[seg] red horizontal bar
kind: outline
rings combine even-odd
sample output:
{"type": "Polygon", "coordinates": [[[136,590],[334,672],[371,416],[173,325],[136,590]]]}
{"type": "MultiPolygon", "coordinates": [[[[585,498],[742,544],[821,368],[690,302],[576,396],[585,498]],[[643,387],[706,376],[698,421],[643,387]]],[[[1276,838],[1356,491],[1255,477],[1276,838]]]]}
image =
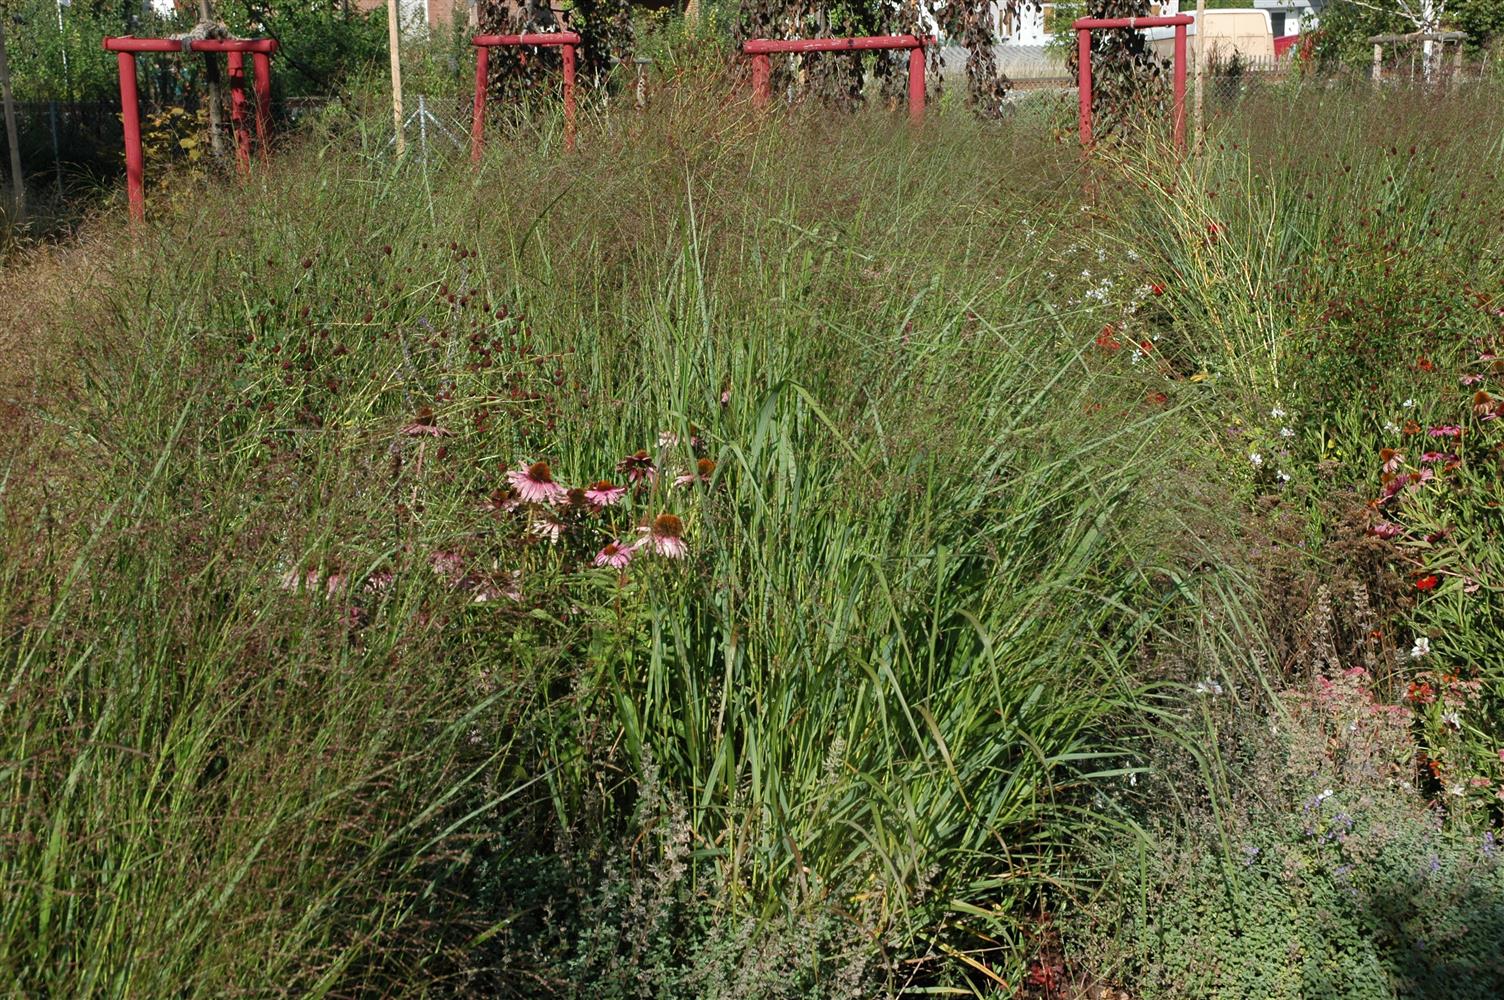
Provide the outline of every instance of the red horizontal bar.
{"type": "Polygon", "coordinates": [[[1075,30],[1148,28],[1187,25],[1194,23],[1194,17],[1189,15],[1178,15],[1174,16],[1162,16],[1115,18],[1080,18],[1073,22],[1072,27],[1075,30]]]}
{"type": "Polygon", "coordinates": [[[471,45],[479,47],[512,46],[556,46],[581,44],[581,35],[573,32],[558,32],[554,33],[530,33],[510,35],[476,35],[471,40],[471,45]]]}
{"type": "Polygon", "coordinates": [[[743,53],[750,54],[795,53],[865,50],[918,49],[934,43],[934,38],[920,38],[913,35],[899,35],[820,39],[751,39],[743,43],[743,53]]]}
{"type": "MultiPolygon", "coordinates": [[[[139,38],[132,36],[119,36],[103,38],[103,50],[114,52],[145,53],[171,53],[184,51],[182,40],[166,38],[139,38]]],[[[277,51],[278,43],[276,39],[203,39],[188,43],[190,50],[197,52],[245,52],[270,54],[277,51]]]]}

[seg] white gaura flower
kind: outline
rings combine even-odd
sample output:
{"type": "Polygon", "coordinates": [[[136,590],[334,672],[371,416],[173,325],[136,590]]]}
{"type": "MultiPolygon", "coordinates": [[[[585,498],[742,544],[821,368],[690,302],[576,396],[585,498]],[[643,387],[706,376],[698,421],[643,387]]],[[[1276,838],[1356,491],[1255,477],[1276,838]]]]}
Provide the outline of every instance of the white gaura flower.
{"type": "Polygon", "coordinates": [[[1417,659],[1424,657],[1430,653],[1429,637],[1419,636],[1415,641],[1410,652],[1411,657],[1417,659]]]}
{"type": "Polygon", "coordinates": [[[1249,459],[1252,465],[1256,467],[1261,467],[1263,463],[1263,459],[1262,454],[1255,452],[1249,454],[1249,459]]]}

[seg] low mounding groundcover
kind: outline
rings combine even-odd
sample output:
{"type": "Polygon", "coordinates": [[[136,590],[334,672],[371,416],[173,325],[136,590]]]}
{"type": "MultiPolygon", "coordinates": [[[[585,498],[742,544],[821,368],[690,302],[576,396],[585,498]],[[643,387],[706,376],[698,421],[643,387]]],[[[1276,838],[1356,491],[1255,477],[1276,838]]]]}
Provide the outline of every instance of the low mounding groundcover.
{"type": "Polygon", "coordinates": [[[979,997],[1494,997],[1503,993],[1504,631],[1504,96],[1483,84],[1445,94],[1288,83],[1212,121],[1205,146],[1180,162],[1155,135],[1124,138],[1084,160],[1046,101],[989,124],[942,104],[916,129],[881,111],[751,110],[724,79],[686,72],[642,110],[587,112],[570,156],[551,117],[494,129],[485,161],[390,156],[381,120],[334,104],[308,119],[244,188],[190,177],[152,193],[150,224],[133,236],[113,211],[59,245],[12,256],[0,279],[0,992],[22,996],[979,997]]]}

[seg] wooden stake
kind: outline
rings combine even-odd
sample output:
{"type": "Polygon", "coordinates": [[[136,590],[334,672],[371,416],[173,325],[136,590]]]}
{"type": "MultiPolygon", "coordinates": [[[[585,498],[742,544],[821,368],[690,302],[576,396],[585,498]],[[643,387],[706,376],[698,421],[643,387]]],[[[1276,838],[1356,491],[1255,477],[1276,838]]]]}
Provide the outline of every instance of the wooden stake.
{"type": "Polygon", "coordinates": [[[389,26],[389,51],[396,150],[399,157],[405,155],[405,138],[403,132],[403,106],[400,61],[400,41],[398,0],[387,0],[387,7],[389,26]]]}
{"type": "Polygon", "coordinates": [[[1204,90],[1206,34],[1204,30],[1204,21],[1206,10],[1205,0],[1197,0],[1195,18],[1195,49],[1193,109],[1195,144],[1199,147],[1203,135],[1204,123],[1204,90]]]}

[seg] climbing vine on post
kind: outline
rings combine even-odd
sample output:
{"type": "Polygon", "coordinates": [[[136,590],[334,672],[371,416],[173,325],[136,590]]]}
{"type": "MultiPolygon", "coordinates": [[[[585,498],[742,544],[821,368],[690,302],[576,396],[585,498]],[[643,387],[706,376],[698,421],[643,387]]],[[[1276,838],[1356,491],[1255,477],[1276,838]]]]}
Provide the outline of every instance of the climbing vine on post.
{"type": "MultiPolygon", "coordinates": [[[[605,88],[617,65],[631,66],[635,41],[629,0],[574,0],[567,9],[556,0],[481,0],[478,21],[482,34],[514,34],[540,32],[573,31],[581,36],[577,67],[579,85],[585,90],[605,88]]],[[[498,99],[498,107],[518,107],[555,94],[562,64],[558,48],[527,49],[510,47],[493,49],[489,62],[491,96],[498,99]]]]}
{"type": "MultiPolygon", "coordinates": [[[[998,71],[994,56],[996,16],[1017,16],[1040,7],[1036,0],[1002,0],[1000,11],[990,0],[911,0],[904,2],[861,0],[824,5],[815,0],[743,0],[738,25],[738,43],[750,38],[825,38],[909,33],[957,41],[966,48],[967,103],[983,115],[997,115],[1008,86],[1007,78],[998,71]]],[[[865,59],[872,59],[871,67],[883,99],[896,104],[903,96],[907,60],[902,53],[882,52],[868,53],[817,53],[773,64],[773,92],[795,91],[846,108],[862,102],[865,59]]],[[[940,84],[939,46],[930,48],[929,73],[931,90],[940,84]]]]}
{"type": "MultiPolygon", "coordinates": [[[[1148,113],[1152,106],[1164,102],[1166,94],[1165,63],[1154,56],[1142,31],[1123,29],[1093,31],[1091,39],[1091,63],[1093,130],[1098,139],[1120,128],[1130,119],[1153,120],[1148,113]]],[[[1088,0],[1076,16],[1098,18],[1150,17],[1149,0],[1088,0]]],[[[1072,78],[1079,80],[1078,51],[1073,43],[1067,50],[1067,67],[1072,78]]]]}

